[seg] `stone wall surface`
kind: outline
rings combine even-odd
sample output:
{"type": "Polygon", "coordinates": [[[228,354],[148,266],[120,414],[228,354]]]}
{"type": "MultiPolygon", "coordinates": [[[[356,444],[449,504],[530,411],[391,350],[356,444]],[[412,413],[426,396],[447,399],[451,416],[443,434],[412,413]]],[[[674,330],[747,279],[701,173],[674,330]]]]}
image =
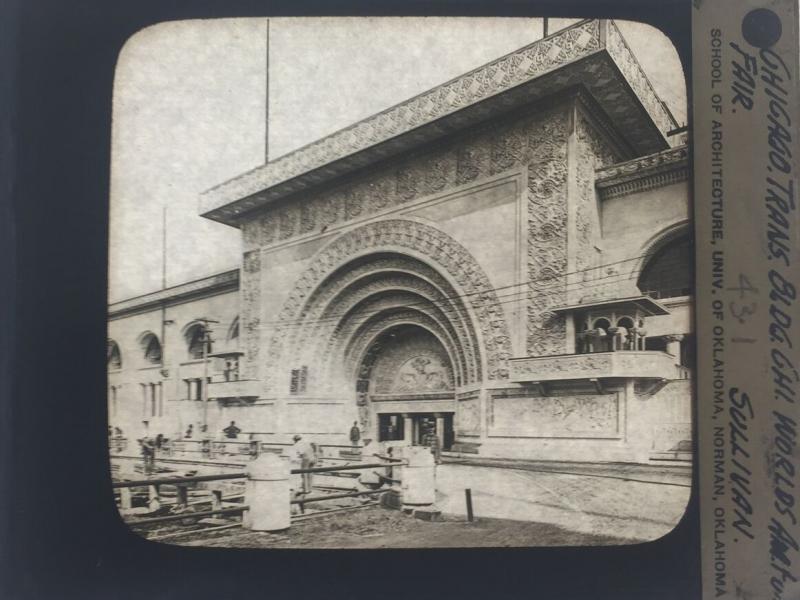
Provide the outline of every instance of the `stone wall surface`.
{"type": "MultiPolygon", "coordinates": [[[[235,290],[210,296],[167,306],[163,313],[157,308],[109,321],[108,338],[119,344],[122,360],[122,370],[109,373],[109,385],[119,386],[116,392],[116,412],[110,404],[109,422],[113,426],[119,426],[127,433],[140,437],[143,430],[142,421],[147,420],[152,434],[160,433],[173,435],[192,422],[196,423],[200,412],[195,402],[189,401],[185,378],[202,378],[202,363],[189,355],[185,330],[200,318],[209,318],[220,322],[211,324],[213,344],[212,352],[238,350],[240,339],[230,337],[238,316],[239,292],[235,290]],[[162,364],[151,364],[146,361],[140,339],[146,332],[152,332],[158,337],[162,347],[162,364]],[[159,414],[153,415],[146,404],[141,385],[160,384],[163,407],[159,414]],[[162,332],[162,320],[166,322],[162,332]]],[[[209,374],[214,371],[214,365],[210,365],[209,374]]]]}
{"type": "Polygon", "coordinates": [[[493,395],[488,408],[488,436],[494,437],[553,438],[572,438],[576,439],[597,438],[615,439],[621,437],[619,393],[588,394],[561,396],[540,396],[518,393],[493,395]]]}
{"type": "MultiPolygon", "coordinates": [[[[691,430],[692,392],[690,380],[672,380],[653,394],[636,393],[632,385],[599,395],[591,393],[539,396],[535,390],[490,391],[487,403],[487,427],[481,439],[480,454],[487,456],[559,461],[630,462],[647,463],[653,453],[686,439],[686,432],[691,430]]],[[[476,438],[465,437],[466,442],[476,438]]]]}
{"type": "Polygon", "coordinates": [[[628,286],[628,289],[635,289],[636,282],[645,257],[651,246],[670,234],[680,231],[692,232],[690,221],[692,217],[688,182],[682,181],[677,183],[607,199],[602,202],[602,218],[604,263],[614,265],[609,282],[616,282],[619,287],[628,286]]]}
{"type": "Polygon", "coordinates": [[[595,187],[595,172],[600,169],[620,160],[621,156],[598,132],[584,113],[579,110],[576,114],[576,124],[573,136],[574,140],[570,147],[570,190],[568,274],[566,278],[566,304],[572,305],[598,298],[617,297],[617,286],[607,284],[607,273],[600,267],[607,260],[603,253],[603,239],[602,214],[595,187]]]}

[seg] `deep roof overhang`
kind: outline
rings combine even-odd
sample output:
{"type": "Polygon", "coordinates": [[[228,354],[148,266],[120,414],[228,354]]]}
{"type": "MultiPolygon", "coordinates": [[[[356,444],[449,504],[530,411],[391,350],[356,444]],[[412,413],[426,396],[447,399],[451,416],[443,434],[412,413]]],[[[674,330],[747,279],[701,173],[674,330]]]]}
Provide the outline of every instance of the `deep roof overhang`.
{"type": "Polygon", "coordinates": [[[549,309],[552,313],[561,314],[596,309],[607,309],[636,307],[644,312],[646,316],[663,315],[670,314],[670,311],[660,303],[648,296],[637,296],[627,298],[592,300],[584,303],[573,305],[560,307],[556,307],[549,309]]]}
{"type": "Polygon", "coordinates": [[[651,154],[668,148],[667,133],[678,124],[658,97],[613,21],[587,20],[555,33],[404,102],[207,190],[200,197],[200,213],[206,218],[237,227],[245,215],[287,196],[323,184],[346,174],[431,142],[491,118],[578,86],[585,88],[606,115],[619,134],[638,155],[651,154]]]}

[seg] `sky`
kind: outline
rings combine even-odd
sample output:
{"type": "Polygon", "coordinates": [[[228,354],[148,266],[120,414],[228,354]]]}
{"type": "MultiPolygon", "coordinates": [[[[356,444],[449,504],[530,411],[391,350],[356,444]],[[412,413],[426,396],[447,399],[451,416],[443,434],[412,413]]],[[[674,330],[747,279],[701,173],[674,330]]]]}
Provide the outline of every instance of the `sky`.
{"type": "MultiPolygon", "coordinates": [[[[266,141],[267,71],[266,19],[217,19],[168,22],[142,29],[128,40],[119,55],[114,83],[110,204],[109,295],[111,302],[161,289],[163,242],[166,237],[166,283],[167,287],[237,267],[241,259],[240,230],[199,217],[198,206],[200,192],[264,163],[266,141]]],[[[542,20],[526,18],[275,18],[269,20],[269,159],[273,159],[411,97],[542,37],[542,20]]],[[[637,23],[617,23],[658,93],[682,125],[686,119],[686,90],[679,60],[669,40],[656,29],[637,23]]],[[[551,19],[550,32],[576,20],[551,19]]]]}

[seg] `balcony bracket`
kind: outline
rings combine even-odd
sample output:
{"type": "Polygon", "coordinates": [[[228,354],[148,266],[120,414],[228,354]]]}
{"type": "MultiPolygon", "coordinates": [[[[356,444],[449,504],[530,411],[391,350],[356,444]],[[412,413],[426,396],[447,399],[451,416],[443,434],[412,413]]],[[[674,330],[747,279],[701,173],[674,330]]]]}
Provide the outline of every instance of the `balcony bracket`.
{"type": "Polygon", "coordinates": [[[635,385],[635,392],[637,396],[645,398],[652,396],[659,392],[669,381],[665,378],[659,379],[650,379],[637,381],[635,385]]]}

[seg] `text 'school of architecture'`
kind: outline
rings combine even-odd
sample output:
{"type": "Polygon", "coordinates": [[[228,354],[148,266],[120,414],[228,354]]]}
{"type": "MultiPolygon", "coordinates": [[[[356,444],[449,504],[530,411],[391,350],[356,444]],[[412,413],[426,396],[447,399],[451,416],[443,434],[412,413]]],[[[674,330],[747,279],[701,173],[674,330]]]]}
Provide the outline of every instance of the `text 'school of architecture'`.
{"type": "Polygon", "coordinates": [[[592,20],[570,27],[207,191],[201,198],[202,216],[242,230],[241,268],[112,304],[109,310],[109,422],[133,440],[145,430],[174,439],[184,437],[190,423],[198,439],[204,423],[213,438],[233,420],[242,431],[240,438],[289,443],[296,432],[322,444],[346,443],[354,420],[365,438],[414,442],[435,422],[444,449],[487,456],[556,460],[645,462],[686,456],[690,448],[693,255],[687,150],[670,131],[678,126],[657,96],[613,22],[592,20]]]}

